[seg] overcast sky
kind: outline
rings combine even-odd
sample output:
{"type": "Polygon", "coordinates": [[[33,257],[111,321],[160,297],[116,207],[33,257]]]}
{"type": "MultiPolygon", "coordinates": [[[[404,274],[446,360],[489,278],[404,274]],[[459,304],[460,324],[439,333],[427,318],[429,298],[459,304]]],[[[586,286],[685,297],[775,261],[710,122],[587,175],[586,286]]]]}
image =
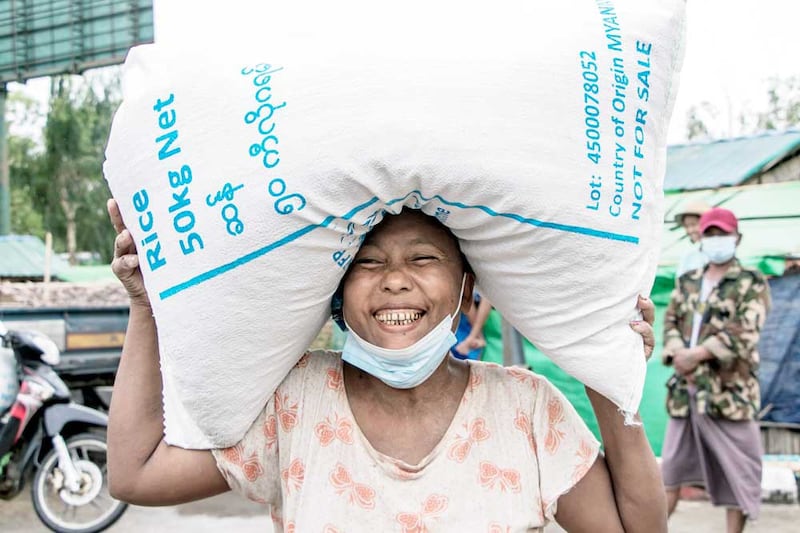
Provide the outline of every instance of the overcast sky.
{"type": "MultiPolygon", "coordinates": [[[[688,0],[688,28],[686,53],[677,101],[668,139],[671,144],[685,140],[685,119],[688,108],[708,100],[722,113],[716,122],[720,135],[737,134],[735,127],[728,131],[729,118],[745,109],[755,111],[765,107],[768,80],[773,77],[800,76],[800,0],[688,0]]],[[[219,15],[220,6],[241,3],[246,0],[227,0],[224,4],[189,0],[155,0],[156,38],[174,40],[187,36],[203,35],[204,40],[215,38],[212,23],[219,15]]],[[[267,32],[274,21],[269,15],[269,2],[259,1],[251,19],[251,27],[267,32]]],[[[30,80],[26,86],[10,84],[10,91],[21,91],[40,97],[47,94],[47,80],[30,80]]]]}

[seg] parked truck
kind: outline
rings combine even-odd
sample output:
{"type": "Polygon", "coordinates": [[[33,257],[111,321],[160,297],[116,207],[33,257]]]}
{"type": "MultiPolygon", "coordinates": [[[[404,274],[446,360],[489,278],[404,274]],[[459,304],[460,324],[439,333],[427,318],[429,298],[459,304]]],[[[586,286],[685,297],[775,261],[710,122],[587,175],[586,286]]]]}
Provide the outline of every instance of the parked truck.
{"type": "Polygon", "coordinates": [[[110,390],[118,364],[127,326],[129,311],[126,295],[119,284],[13,283],[0,283],[0,318],[9,329],[29,329],[45,334],[53,340],[61,351],[61,362],[54,368],[74,393],[81,396],[79,400],[93,407],[107,408],[110,390]]]}

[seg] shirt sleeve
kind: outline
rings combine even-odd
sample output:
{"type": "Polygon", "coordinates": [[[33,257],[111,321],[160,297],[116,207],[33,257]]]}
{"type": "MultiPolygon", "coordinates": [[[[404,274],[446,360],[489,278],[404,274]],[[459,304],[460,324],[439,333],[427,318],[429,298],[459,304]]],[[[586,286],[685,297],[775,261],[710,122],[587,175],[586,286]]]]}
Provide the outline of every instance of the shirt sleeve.
{"type": "Polygon", "coordinates": [[[273,393],[265,408],[255,420],[240,442],[229,448],[211,450],[219,469],[231,489],[253,501],[264,504],[273,504],[280,499],[280,487],[278,441],[275,408],[275,396],[273,393]]]}
{"type": "Polygon", "coordinates": [[[730,366],[737,357],[752,364],[758,362],[751,360],[759,340],[760,336],[771,302],[769,287],[764,277],[759,273],[752,273],[750,277],[744,275],[737,283],[737,290],[734,294],[739,298],[734,302],[728,302],[733,311],[729,319],[720,330],[703,341],[702,345],[718,360],[724,365],[730,366]]]}
{"type": "Polygon", "coordinates": [[[679,279],[676,286],[672,291],[669,303],[664,318],[664,344],[661,357],[663,365],[670,366],[672,363],[672,357],[677,350],[686,347],[682,332],[680,327],[678,314],[683,298],[679,279]]]}
{"type": "Polygon", "coordinates": [[[553,520],[557,509],[557,500],[579,482],[595,462],[600,448],[599,443],[569,401],[546,379],[539,377],[532,418],[532,432],[536,447],[538,460],[542,511],[547,520],[553,520]]]}

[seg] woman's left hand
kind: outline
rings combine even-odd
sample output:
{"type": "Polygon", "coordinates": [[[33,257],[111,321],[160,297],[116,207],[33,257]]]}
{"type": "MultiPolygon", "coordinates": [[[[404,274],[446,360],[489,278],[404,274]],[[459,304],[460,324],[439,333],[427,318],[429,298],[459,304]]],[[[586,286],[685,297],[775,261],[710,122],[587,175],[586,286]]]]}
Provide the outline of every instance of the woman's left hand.
{"type": "Polygon", "coordinates": [[[645,358],[649,359],[653,352],[655,345],[655,338],[654,331],[652,326],[655,318],[655,307],[651,299],[639,295],[637,303],[637,307],[642,314],[643,319],[630,322],[631,328],[642,336],[644,344],[645,358]]]}

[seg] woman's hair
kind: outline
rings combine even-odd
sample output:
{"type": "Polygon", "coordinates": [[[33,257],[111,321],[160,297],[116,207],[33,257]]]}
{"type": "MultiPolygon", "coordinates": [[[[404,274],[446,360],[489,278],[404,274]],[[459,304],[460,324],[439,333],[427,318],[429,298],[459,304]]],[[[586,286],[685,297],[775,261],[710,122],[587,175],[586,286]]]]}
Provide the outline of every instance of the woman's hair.
{"type": "MultiPolygon", "coordinates": [[[[341,280],[331,300],[331,316],[334,321],[344,332],[347,329],[344,323],[343,314],[343,293],[344,283],[348,275],[352,263],[341,280]]],[[[465,255],[463,253],[458,239],[447,226],[435,217],[423,213],[429,218],[431,222],[444,231],[452,240],[458,252],[464,273],[470,274],[474,276],[474,271],[465,255]]],[[[390,216],[397,216],[413,209],[405,207],[396,215],[387,215],[390,216]]],[[[370,233],[382,225],[383,221],[370,229],[370,233]]]]}

